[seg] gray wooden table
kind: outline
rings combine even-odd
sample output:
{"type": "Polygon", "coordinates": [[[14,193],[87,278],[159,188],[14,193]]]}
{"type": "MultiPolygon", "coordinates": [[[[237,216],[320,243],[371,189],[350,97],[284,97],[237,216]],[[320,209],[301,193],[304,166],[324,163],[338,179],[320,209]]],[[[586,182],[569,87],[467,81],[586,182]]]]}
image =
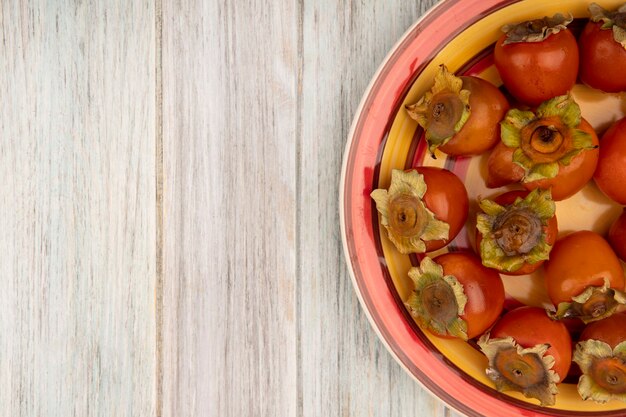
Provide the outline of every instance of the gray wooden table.
{"type": "Polygon", "coordinates": [[[438,416],[454,414],[418,386],[391,358],[372,330],[354,294],[342,253],[338,210],[338,181],[343,150],[353,114],[372,75],[397,38],[435,2],[431,0],[312,1],[184,0],[0,1],[0,233],[0,416],[438,416]]]}

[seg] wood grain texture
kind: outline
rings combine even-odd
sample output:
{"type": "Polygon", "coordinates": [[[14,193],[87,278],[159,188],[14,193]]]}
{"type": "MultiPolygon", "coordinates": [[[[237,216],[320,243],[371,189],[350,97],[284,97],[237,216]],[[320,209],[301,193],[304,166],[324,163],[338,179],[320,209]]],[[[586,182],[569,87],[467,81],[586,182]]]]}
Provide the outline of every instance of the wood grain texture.
{"type": "Polygon", "coordinates": [[[0,282],[0,416],[149,416],[154,414],[155,355],[154,284],[155,267],[154,144],[154,11],[152,1],[113,1],[0,2],[0,95],[2,106],[0,117],[0,249],[0,282]]]}
{"type": "Polygon", "coordinates": [[[293,416],[296,412],[296,213],[296,170],[298,59],[298,8],[295,2],[181,0],[163,3],[163,119],[164,165],[163,412],[165,416],[293,416]]]}
{"type": "Polygon", "coordinates": [[[346,2],[318,1],[286,2],[279,7],[270,2],[183,1],[163,4],[164,269],[163,316],[163,415],[168,416],[328,416],[407,415],[436,416],[451,415],[443,405],[420,388],[391,358],[369,325],[353,291],[342,254],[338,210],[338,182],[343,149],[354,111],[374,71],[397,39],[434,1],[346,2]]]}
{"type": "Polygon", "coordinates": [[[303,384],[298,416],[447,416],[451,413],[442,403],[420,388],[393,359],[378,339],[358,302],[344,261],[339,226],[339,178],[344,147],[352,119],[365,89],[384,57],[409,26],[435,2],[394,0],[383,2],[350,2],[342,3],[305,1],[303,15],[303,70],[299,167],[300,185],[298,192],[298,256],[299,377],[303,384]]]}
{"type": "Polygon", "coordinates": [[[395,0],[375,2],[289,0],[285,2],[212,0],[82,1],[59,0],[54,2],[0,2],[0,97],[4,106],[0,118],[0,254],[0,412],[0,416],[290,416],[448,416],[454,414],[418,386],[391,358],[368,323],[351,286],[341,248],[338,199],[339,170],[347,133],[359,100],[380,62],[396,40],[434,1],[395,0]]]}

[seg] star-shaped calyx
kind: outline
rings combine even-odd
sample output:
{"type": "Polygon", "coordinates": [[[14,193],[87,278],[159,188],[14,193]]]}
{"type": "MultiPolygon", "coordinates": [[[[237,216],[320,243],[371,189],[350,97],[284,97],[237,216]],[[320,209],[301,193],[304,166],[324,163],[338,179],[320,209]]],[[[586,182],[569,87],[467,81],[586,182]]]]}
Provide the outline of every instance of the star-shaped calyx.
{"type": "Polygon", "coordinates": [[[429,257],[425,257],[421,262],[419,267],[412,267],[408,274],[414,284],[414,290],[405,304],[412,317],[424,328],[439,336],[452,336],[467,340],[467,322],[460,317],[464,314],[467,298],[462,285],[454,275],[444,275],[442,266],[438,264],[429,257]]]}
{"type": "Polygon", "coordinates": [[[480,254],[483,265],[507,272],[514,272],[519,269],[525,264],[534,264],[540,261],[548,259],[552,246],[547,243],[546,238],[548,220],[554,216],[556,207],[552,199],[550,190],[535,189],[523,198],[518,197],[511,205],[502,206],[491,200],[483,199],[478,203],[483,212],[477,215],[477,228],[483,237],[480,243],[480,254]]]}
{"type": "Polygon", "coordinates": [[[584,400],[592,400],[599,403],[605,403],[610,400],[618,400],[626,403],[626,341],[619,343],[612,349],[610,345],[602,341],[591,339],[577,343],[572,360],[578,364],[583,374],[580,378],[577,387],[579,393],[584,400]]]}
{"type": "Polygon", "coordinates": [[[593,139],[590,134],[579,128],[582,120],[579,105],[568,95],[555,97],[542,103],[535,112],[527,110],[513,109],[508,112],[501,124],[501,140],[507,147],[515,149],[513,155],[513,162],[526,170],[522,181],[526,183],[543,179],[554,178],[559,173],[559,165],[568,166],[576,155],[588,149],[594,149],[593,139]]]}
{"type": "Polygon", "coordinates": [[[423,96],[417,103],[406,106],[407,114],[419,123],[425,131],[425,137],[429,147],[429,151],[433,154],[435,149],[447,143],[454,135],[460,131],[470,116],[470,107],[469,103],[470,91],[462,88],[463,80],[448,71],[445,65],[441,65],[435,77],[432,89],[423,96]]]}
{"type": "Polygon", "coordinates": [[[558,389],[556,385],[559,381],[559,376],[553,369],[555,362],[554,357],[547,354],[549,344],[540,344],[527,348],[521,346],[511,337],[491,338],[488,333],[480,337],[478,344],[488,360],[488,367],[486,371],[487,376],[493,381],[498,391],[517,391],[523,393],[526,397],[538,399],[542,406],[555,405],[555,399],[558,389]]]}
{"type": "Polygon", "coordinates": [[[423,176],[416,170],[405,171],[399,170],[392,170],[390,189],[376,189],[370,194],[376,203],[376,207],[381,216],[381,223],[387,231],[389,239],[402,254],[426,252],[425,241],[448,239],[450,227],[447,223],[437,219],[434,214],[425,205],[423,198],[427,191],[427,186],[423,176]]]}

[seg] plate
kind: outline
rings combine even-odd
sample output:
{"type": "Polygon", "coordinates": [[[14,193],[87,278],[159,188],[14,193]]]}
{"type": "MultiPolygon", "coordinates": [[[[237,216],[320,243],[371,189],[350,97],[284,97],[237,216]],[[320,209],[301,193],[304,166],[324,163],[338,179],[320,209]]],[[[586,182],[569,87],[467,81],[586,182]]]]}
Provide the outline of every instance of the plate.
{"type": "MultiPolygon", "coordinates": [[[[413,285],[407,275],[409,268],[417,264],[417,257],[399,254],[381,231],[377,211],[369,195],[374,188],[388,188],[392,168],[404,169],[420,165],[443,167],[453,172],[464,181],[471,201],[469,218],[464,230],[444,249],[433,254],[473,248],[477,196],[487,198],[504,191],[488,189],[484,186],[486,155],[467,158],[451,158],[438,151],[436,160],[429,156],[417,125],[404,111],[404,105],[415,102],[429,89],[438,66],[443,63],[454,73],[481,77],[499,86],[501,81],[493,64],[492,50],[503,24],[550,16],[558,12],[569,12],[578,20],[588,16],[587,1],[576,0],[547,2],[539,0],[444,0],[435,6],[408,30],[386,57],[365,93],[352,125],[344,155],[340,188],[340,219],[345,256],[357,295],[373,327],[390,352],[403,368],[433,394],[461,413],[472,416],[502,416],[522,414],[528,416],[609,416],[626,415],[626,404],[616,401],[600,404],[579,399],[574,380],[560,384],[556,404],[551,407],[541,407],[536,400],[526,398],[519,393],[497,392],[485,375],[487,360],[473,345],[462,341],[438,338],[421,331],[402,305],[413,285]]],[[[576,195],[557,204],[560,234],[578,230],[593,230],[604,235],[613,220],[621,213],[622,207],[611,202],[591,183],[576,195]]],[[[606,94],[577,84],[571,92],[581,107],[582,114],[600,134],[613,122],[626,114],[626,94],[606,94]]],[[[508,303],[544,306],[549,303],[543,288],[541,270],[529,277],[503,277],[508,303]]],[[[617,8],[624,0],[599,2],[606,9],[617,8]]]]}

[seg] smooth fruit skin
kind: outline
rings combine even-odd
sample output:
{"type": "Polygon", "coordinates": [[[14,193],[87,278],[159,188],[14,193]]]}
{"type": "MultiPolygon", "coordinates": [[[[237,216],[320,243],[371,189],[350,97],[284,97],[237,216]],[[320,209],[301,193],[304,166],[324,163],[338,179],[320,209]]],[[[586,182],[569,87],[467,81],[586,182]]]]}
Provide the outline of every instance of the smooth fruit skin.
{"type": "Polygon", "coordinates": [[[579,63],[579,57],[578,46],[575,38],[569,30],[563,30],[549,36],[541,42],[522,42],[503,45],[506,35],[502,35],[495,45],[494,56],[494,62],[497,69],[507,90],[517,99],[523,103],[533,106],[538,105],[542,102],[556,96],[565,94],[572,88],[576,81],[579,63]]]}
{"type": "Polygon", "coordinates": [[[592,339],[602,341],[608,344],[611,348],[615,348],[616,345],[626,340],[626,314],[622,313],[618,313],[599,321],[593,322],[586,326],[579,339],[581,341],[592,339]]]}
{"type": "Polygon", "coordinates": [[[465,307],[465,311],[461,318],[467,322],[467,335],[469,339],[479,336],[487,330],[496,320],[502,312],[505,296],[504,287],[498,272],[483,266],[479,258],[468,252],[454,252],[438,256],[433,260],[443,267],[444,275],[454,275],[462,285],[468,301],[465,307]]]}
{"type": "Polygon", "coordinates": [[[608,240],[611,246],[621,260],[626,261],[626,207],[622,213],[612,224],[609,230],[608,235],[608,240]]]}
{"type": "Polygon", "coordinates": [[[497,188],[521,181],[524,175],[524,169],[520,166],[512,162],[513,154],[515,149],[508,147],[501,142],[499,142],[493,149],[490,154],[487,163],[487,173],[486,184],[488,188],[497,188]]]}
{"type": "Polygon", "coordinates": [[[599,89],[606,92],[615,92],[626,91],[626,50],[618,43],[613,39],[613,31],[609,29],[605,30],[601,30],[601,23],[589,21],[586,25],[579,38],[580,62],[580,68],[579,75],[582,82],[593,88],[599,89]]]}
{"type": "MultiPolygon", "coordinates": [[[[522,184],[526,189],[531,190],[539,187],[544,189],[551,188],[552,192],[552,196],[555,201],[560,201],[570,197],[580,190],[593,178],[597,166],[600,151],[596,148],[583,150],[577,156],[573,158],[569,165],[563,165],[559,164],[559,173],[553,178],[540,180],[522,184]]],[[[585,119],[582,119],[578,128],[592,135],[593,144],[597,146],[600,142],[594,129],[585,119]]]]}
{"type": "Polygon", "coordinates": [[[604,278],[608,279],[611,288],[623,290],[625,282],[623,269],[618,258],[606,240],[596,233],[589,231],[578,231],[557,240],[550,254],[550,259],[544,263],[545,271],[545,281],[548,295],[555,306],[562,302],[570,302],[572,297],[579,295],[589,286],[601,287],[604,283],[604,278]]]}
{"type": "Polygon", "coordinates": [[[499,89],[487,81],[476,77],[462,76],[463,88],[470,91],[469,103],[471,110],[470,116],[459,132],[444,145],[440,146],[439,149],[449,155],[458,156],[478,155],[492,148],[500,140],[500,123],[509,108],[509,104],[506,98],[499,89]]]}
{"type": "Polygon", "coordinates": [[[461,180],[453,173],[444,169],[432,167],[416,167],[415,169],[424,176],[424,180],[427,186],[427,191],[423,198],[423,201],[427,208],[434,213],[436,218],[449,224],[449,240],[443,240],[425,241],[426,247],[426,251],[429,252],[442,248],[451,242],[458,234],[463,227],[467,219],[469,207],[469,202],[467,192],[465,187],[461,180]]]}
{"type": "MultiPolygon", "coordinates": [[[[518,197],[523,198],[528,195],[529,191],[521,190],[513,190],[499,195],[492,200],[502,206],[511,205],[518,197]]],[[[548,225],[543,229],[546,233],[546,241],[549,245],[553,245],[557,239],[558,231],[558,224],[556,215],[548,220],[548,225]]],[[[541,261],[534,264],[525,263],[521,268],[513,272],[508,272],[498,271],[501,273],[508,275],[524,275],[532,273],[540,267],[545,261],[541,261]]],[[[480,249],[480,244],[482,240],[482,235],[477,229],[476,236],[476,247],[480,249]]]]}
{"type": "Polygon", "coordinates": [[[619,120],[610,127],[603,135],[600,144],[599,158],[596,170],[593,178],[600,189],[603,193],[616,202],[622,205],[626,205],[626,117],[619,120]]]}
{"type": "Polygon", "coordinates": [[[550,344],[547,355],[551,355],[555,358],[554,370],[562,381],[566,376],[571,365],[572,351],[572,343],[570,335],[565,325],[561,322],[550,319],[543,308],[524,306],[510,311],[498,320],[490,332],[490,338],[501,338],[510,336],[521,346],[527,348],[540,344],[550,344]]]}

